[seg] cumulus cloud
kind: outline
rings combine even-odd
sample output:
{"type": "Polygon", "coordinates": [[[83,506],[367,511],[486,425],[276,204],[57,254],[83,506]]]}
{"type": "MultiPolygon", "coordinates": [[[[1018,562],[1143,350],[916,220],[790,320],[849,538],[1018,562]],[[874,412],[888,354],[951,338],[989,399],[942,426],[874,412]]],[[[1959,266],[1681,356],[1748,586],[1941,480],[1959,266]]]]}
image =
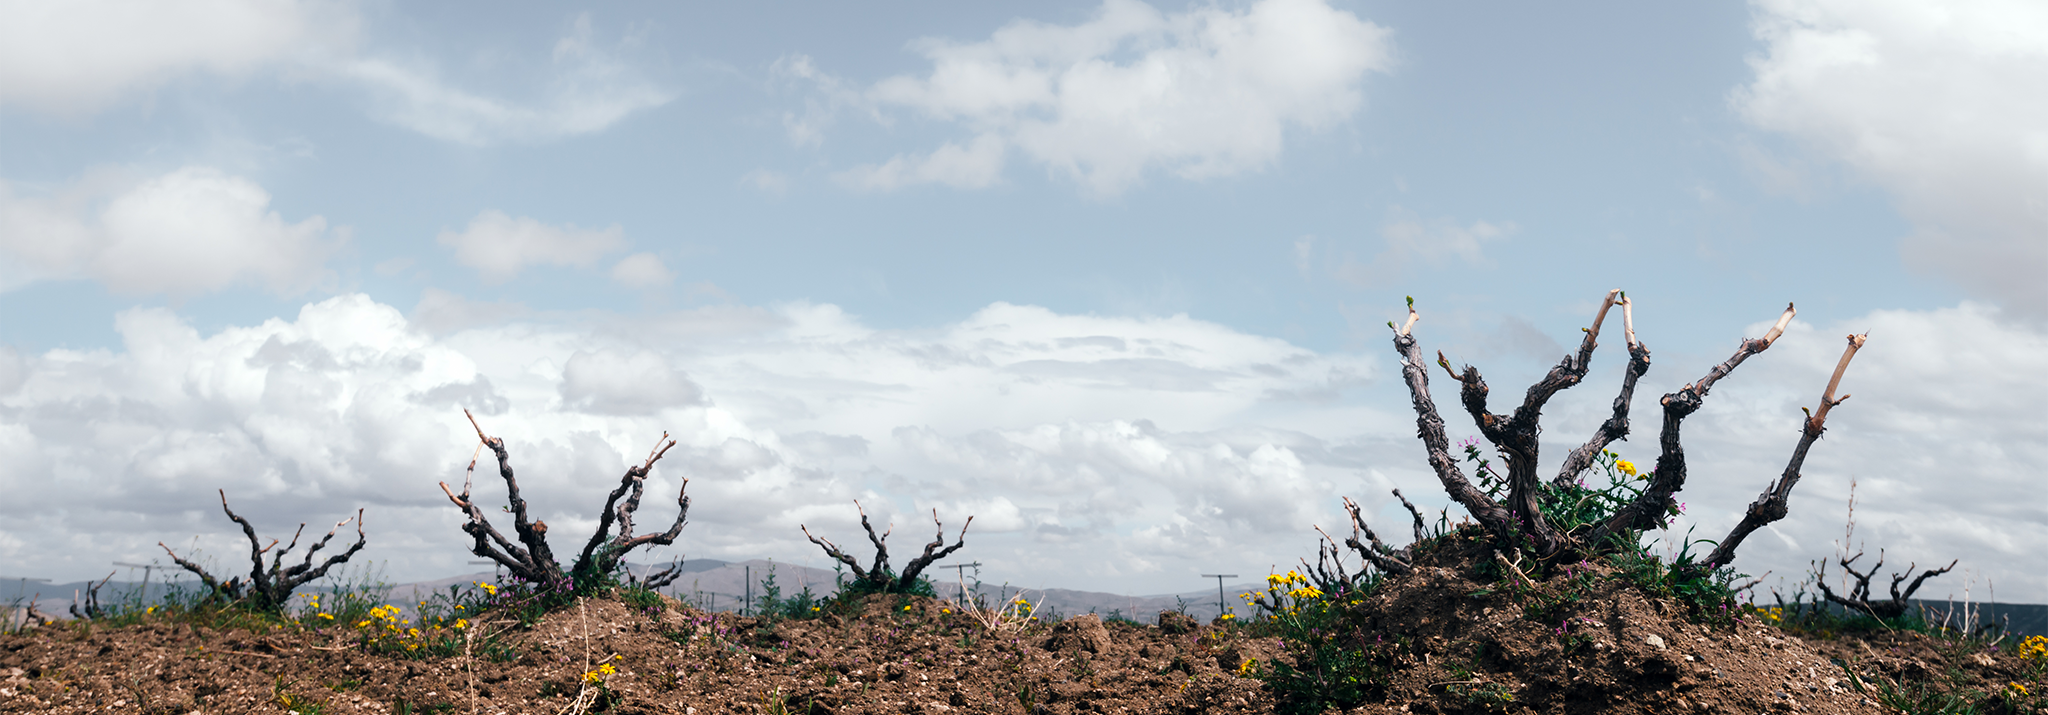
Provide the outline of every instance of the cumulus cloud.
{"type": "MultiPolygon", "coordinates": [[[[914,45],[934,66],[927,75],[890,77],[865,90],[860,101],[875,109],[900,108],[966,129],[974,138],[850,171],[841,180],[864,188],[889,189],[923,182],[970,188],[992,184],[1011,151],[1076,180],[1093,194],[1116,195],[1156,169],[1193,180],[1257,170],[1278,159],[1289,128],[1322,129],[1348,119],[1364,102],[1359,85],[1368,73],[1387,70],[1392,64],[1388,30],[1317,0],[1265,0],[1237,12],[1209,6],[1168,14],[1136,0],[1107,0],[1092,20],[1071,27],[1017,20],[977,43],[927,39],[914,45]]],[[[825,98],[786,120],[799,143],[815,142],[833,108],[851,103],[842,81],[819,72],[807,61],[792,63],[792,74],[816,81],[825,98]]]]}
{"type": "Polygon", "coordinates": [[[135,183],[102,172],[56,192],[28,195],[0,181],[0,253],[10,257],[13,269],[0,269],[0,290],[39,280],[91,277],[118,293],[186,296],[218,290],[242,282],[256,282],[281,295],[298,295],[330,276],[323,263],[347,240],[346,228],[331,229],[319,215],[290,224],[269,207],[271,195],[253,181],[196,165],[135,183]]]}
{"type": "Polygon", "coordinates": [[[239,78],[313,47],[346,44],[356,27],[353,15],[340,6],[327,2],[220,0],[177,5],[131,0],[85,0],[77,2],[9,2],[0,7],[0,103],[61,115],[82,114],[105,107],[124,95],[198,72],[239,78]]]}
{"type": "Polygon", "coordinates": [[[2048,285],[2038,279],[2048,255],[2048,122],[2048,94],[2038,90],[2048,82],[2048,12],[2036,4],[1987,1],[1930,5],[1908,1],[1757,0],[1754,28],[1766,51],[1751,59],[1755,79],[1732,95],[1735,108],[1754,126],[1793,137],[1820,155],[1839,162],[1891,194],[1914,229],[1900,247],[1908,264],[1928,268],[2013,310],[2038,318],[2048,315],[2048,285]]]}
{"type": "Polygon", "coordinates": [[[623,229],[616,224],[603,229],[584,229],[568,223],[560,226],[548,225],[529,217],[514,218],[498,210],[485,210],[474,217],[463,231],[443,231],[438,235],[438,242],[455,250],[458,262],[476,269],[487,282],[500,283],[512,278],[525,268],[532,265],[591,266],[602,256],[625,247],[623,229]]]}

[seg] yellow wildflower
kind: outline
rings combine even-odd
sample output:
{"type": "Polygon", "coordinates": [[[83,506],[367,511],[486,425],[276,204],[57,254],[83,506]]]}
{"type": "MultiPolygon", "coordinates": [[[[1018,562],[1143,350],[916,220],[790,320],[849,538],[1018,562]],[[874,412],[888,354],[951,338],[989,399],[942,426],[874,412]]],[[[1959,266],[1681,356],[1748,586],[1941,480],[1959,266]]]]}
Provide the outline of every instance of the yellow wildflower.
{"type": "Polygon", "coordinates": [[[317,614],[322,618],[326,619],[330,621],[334,620],[335,618],[332,614],[324,613],[317,614]]]}
{"type": "Polygon", "coordinates": [[[469,627],[469,622],[465,619],[458,618],[454,625],[454,628],[459,629],[465,629],[469,627]]]}
{"type": "Polygon", "coordinates": [[[1617,469],[1632,477],[1638,476],[1638,471],[1635,465],[1631,462],[1627,460],[1617,460],[1616,465],[1617,469]]]}

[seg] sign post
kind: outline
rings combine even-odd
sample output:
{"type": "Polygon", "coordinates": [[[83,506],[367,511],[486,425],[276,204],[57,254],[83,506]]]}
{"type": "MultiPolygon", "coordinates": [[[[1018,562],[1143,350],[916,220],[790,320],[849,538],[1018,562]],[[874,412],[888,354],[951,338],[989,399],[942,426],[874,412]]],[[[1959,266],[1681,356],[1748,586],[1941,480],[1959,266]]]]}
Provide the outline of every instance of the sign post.
{"type": "Polygon", "coordinates": [[[1218,592],[1219,618],[1223,615],[1228,612],[1224,595],[1223,582],[1223,578],[1233,578],[1238,576],[1235,574],[1202,574],[1202,577],[1213,577],[1218,579],[1218,592]]]}

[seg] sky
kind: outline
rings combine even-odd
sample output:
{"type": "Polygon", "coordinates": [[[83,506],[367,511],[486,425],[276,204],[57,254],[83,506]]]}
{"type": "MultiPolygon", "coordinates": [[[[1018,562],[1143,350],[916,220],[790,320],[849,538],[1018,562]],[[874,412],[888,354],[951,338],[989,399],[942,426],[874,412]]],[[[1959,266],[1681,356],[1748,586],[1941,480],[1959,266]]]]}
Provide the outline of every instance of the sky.
{"type": "MultiPolygon", "coordinates": [[[[2048,102],[2048,10],[2036,3],[1777,0],[1723,4],[1254,2],[412,4],[368,1],[0,1],[0,494],[0,576],[82,580],[130,563],[167,562],[159,541],[232,570],[249,548],[220,510],[218,490],[269,539],[365,512],[367,561],[395,582],[474,571],[457,512],[436,483],[459,485],[478,444],[462,410],[507,443],[525,495],[566,548],[593,529],[604,495],[666,432],[680,443],[655,469],[638,522],[644,532],[672,522],[682,479],[694,504],[679,541],[648,556],[829,564],[799,526],[866,554],[854,502],[888,525],[899,564],[942,522],[991,583],[1143,594],[1198,591],[1207,572],[1260,576],[1315,554],[1318,526],[1344,534],[1341,497],[1357,498],[1381,533],[1406,533],[1396,487],[1431,514],[1459,518],[1427,468],[1387,326],[1414,296],[1421,347],[1482,368],[1503,406],[1573,347],[1609,289],[1626,289],[1653,365],[1634,398],[1635,436],[1613,450],[1653,463],[1659,396],[1696,380],[1795,303],[1799,314],[1779,343],[1718,384],[1684,431],[1691,472],[1680,517],[1655,548],[1721,537],[1784,466],[1850,334],[1869,334],[1783,520],[1749,539],[1734,566],[1790,593],[1820,560],[1883,549],[1883,571],[1959,561],[1919,595],[2048,603],[2048,501],[2036,469],[2048,450],[2048,102]]],[[[1552,468],[1606,416],[1626,352],[1611,321],[1586,381],[1549,403],[1543,463],[1552,468]]],[[[504,497],[487,465],[475,485],[485,504],[504,497]]],[[[1445,413],[1454,440],[1477,433],[1463,414],[1445,413]]]]}

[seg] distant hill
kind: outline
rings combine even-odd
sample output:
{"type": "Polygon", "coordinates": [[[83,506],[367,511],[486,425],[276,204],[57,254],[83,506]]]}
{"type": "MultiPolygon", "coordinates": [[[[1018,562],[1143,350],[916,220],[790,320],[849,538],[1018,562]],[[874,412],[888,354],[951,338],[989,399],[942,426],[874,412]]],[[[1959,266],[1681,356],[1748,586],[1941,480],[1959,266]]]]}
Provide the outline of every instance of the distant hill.
{"type": "MultiPolygon", "coordinates": [[[[756,604],[763,593],[763,583],[772,572],[784,598],[794,597],[808,586],[817,598],[837,593],[839,576],[835,571],[761,559],[738,562],[695,558],[678,566],[683,575],[663,592],[700,609],[741,613],[743,601],[756,604]]],[[[1061,617],[1091,613],[1152,623],[1161,610],[1182,610],[1206,623],[1219,613],[1215,589],[1197,590],[1184,593],[1135,596],[1067,589],[1025,589],[1025,595],[1044,615],[1061,617]]],[[[48,583],[0,581],[0,606],[37,600],[42,611],[66,619],[75,592],[83,594],[88,582],[48,583]]],[[[496,580],[495,572],[481,571],[431,580],[388,585],[385,599],[411,614],[419,600],[449,587],[496,580]]],[[[151,584],[146,600],[138,582],[113,581],[101,590],[101,603],[160,603],[167,590],[197,588],[197,581],[188,578],[169,582],[159,580],[151,584]]],[[[958,601],[961,588],[950,569],[931,574],[939,597],[958,601]]],[[[971,596],[977,592],[990,604],[1018,595],[1018,588],[986,583],[976,592],[971,578],[967,584],[971,596]]],[[[1259,587],[1255,582],[1226,585],[1227,605],[1242,615],[1244,606],[1236,595],[1259,587]]],[[[632,573],[643,574],[659,569],[662,565],[628,564],[632,573]]],[[[303,593],[324,592],[327,585],[317,582],[302,589],[303,593]]]]}

